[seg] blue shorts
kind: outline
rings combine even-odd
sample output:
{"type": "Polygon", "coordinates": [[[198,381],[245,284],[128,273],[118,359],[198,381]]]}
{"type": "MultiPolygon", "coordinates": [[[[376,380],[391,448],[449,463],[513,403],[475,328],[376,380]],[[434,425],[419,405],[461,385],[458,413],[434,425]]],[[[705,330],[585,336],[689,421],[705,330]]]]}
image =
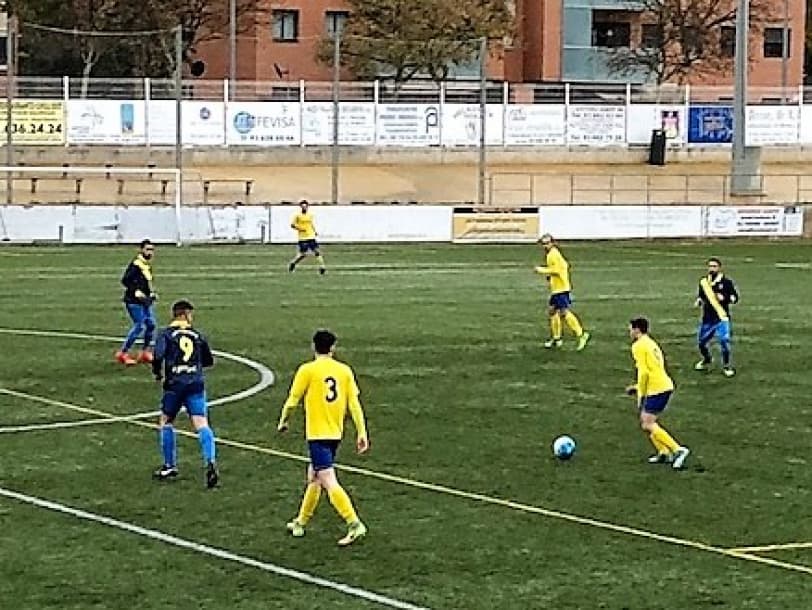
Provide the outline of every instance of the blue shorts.
{"type": "Polygon", "coordinates": [[[565,310],[570,308],[572,304],[571,293],[568,291],[550,295],[549,305],[557,310],[565,310]]]}
{"type": "Polygon", "coordinates": [[[644,412],[652,414],[658,414],[664,411],[666,408],[673,391],[668,391],[658,394],[646,396],[643,400],[640,409],[644,412]]]}
{"type": "Polygon", "coordinates": [[[308,442],[311,464],[314,471],[322,471],[333,467],[340,440],[314,440],[308,442]]]}
{"type": "Polygon", "coordinates": [[[304,254],[310,251],[314,252],[314,253],[318,252],[319,247],[316,239],[310,239],[306,240],[300,240],[298,243],[298,248],[300,253],[304,254]]]}
{"type": "Polygon", "coordinates": [[[175,419],[181,408],[185,407],[187,412],[191,416],[198,416],[207,417],[207,399],[205,391],[198,383],[193,385],[181,386],[177,388],[165,389],[161,403],[161,411],[165,416],[171,420],[175,419]]]}
{"type": "Polygon", "coordinates": [[[707,343],[715,337],[720,343],[729,343],[731,340],[731,322],[728,320],[715,323],[701,323],[698,330],[698,343],[701,345],[707,343]]]}

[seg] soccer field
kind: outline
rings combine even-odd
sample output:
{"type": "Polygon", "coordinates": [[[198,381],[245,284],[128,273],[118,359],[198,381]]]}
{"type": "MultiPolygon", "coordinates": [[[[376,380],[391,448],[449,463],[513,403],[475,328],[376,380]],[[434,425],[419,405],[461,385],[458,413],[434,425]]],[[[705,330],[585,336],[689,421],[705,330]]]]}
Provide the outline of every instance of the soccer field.
{"type": "Polygon", "coordinates": [[[544,351],[546,290],[532,268],[541,259],[537,246],[331,246],[325,252],[330,273],[322,278],[309,263],[288,275],[289,248],[248,246],[158,248],[155,264],[161,323],[172,300],[185,296],[196,305],[196,323],[222,355],[209,377],[209,396],[228,400],[212,409],[222,480],[220,489],[205,491],[197,440],[179,437],[181,478],[159,485],[149,475],[161,463],[154,425],[159,389],[144,366],[124,370],[111,357],[127,326],[118,281],[133,248],[0,248],[0,606],[4,608],[279,608],[288,609],[394,607],[464,608],[808,608],[812,581],[811,374],[812,247],[799,242],[563,244],[574,270],[575,308],[594,337],[586,351],[544,351]],[[276,422],[296,365],[310,357],[309,338],[321,326],[339,335],[339,356],[357,369],[373,450],[361,458],[346,441],[339,455],[340,477],[369,528],[369,536],[347,550],[335,547],[345,528],[324,497],[305,538],[290,539],[284,525],[297,511],[303,487],[305,450],[301,410],[288,436],[276,435],[276,422]],[[683,472],[644,462],[652,450],[637,425],[635,404],[622,391],[633,378],[626,323],[640,314],[650,318],[678,390],[663,422],[693,452],[683,472]],[[743,297],[733,313],[736,378],[695,371],[696,284],[708,255],[720,256],[743,297]],[[551,457],[551,440],[564,432],[578,440],[578,453],[569,463],[551,457]]]}

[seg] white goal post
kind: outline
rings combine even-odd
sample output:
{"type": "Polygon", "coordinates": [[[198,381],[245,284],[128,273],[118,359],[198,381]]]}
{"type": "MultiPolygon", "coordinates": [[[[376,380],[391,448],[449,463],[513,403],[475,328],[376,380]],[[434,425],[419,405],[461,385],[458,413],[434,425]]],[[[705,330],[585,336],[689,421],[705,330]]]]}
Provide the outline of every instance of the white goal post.
{"type": "MultiPolygon", "coordinates": [[[[0,166],[0,189],[5,190],[5,196],[0,205],[30,205],[30,196],[25,201],[17,200],[16,193],[35,194],[40,180],[52,182],[63,180],[89,179],[98,182],[109,180],[143,179],[148,182],[163,183],[162,192],[167,197],[171,197],[174,207],[176,226],[176,244],[182,246],[182,227],[183,171],[177,168],[145,167],[54,166],[0,166]],[[24,191],[14,184],[21,181],[30,181],[24,191]]],[[[115,205],[115,200],[87,202],[87,204],[106,204],[115,205]]],[[[64,202],[44,200],[41,205],[57,204],[64,202]]],[[[80,186],[77,182],[75,187],[78,195],[80,186]]]]}

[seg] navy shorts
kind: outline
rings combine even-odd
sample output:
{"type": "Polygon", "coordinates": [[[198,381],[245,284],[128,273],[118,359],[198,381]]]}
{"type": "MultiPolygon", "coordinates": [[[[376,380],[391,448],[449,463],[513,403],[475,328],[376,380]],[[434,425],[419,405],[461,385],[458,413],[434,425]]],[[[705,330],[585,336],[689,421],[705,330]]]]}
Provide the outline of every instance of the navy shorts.
{"type": "Polygon", "coordinates": [[[308,251],[317,252],[319,248],[318,243],[316,239],[310,239],[306,240],[300,240],[298,243],[298,248],[300,253],[304,254],[308,252],[308,251]]]}
{"type": "Polygon", "coordinates": [[[569,291],[565,291],[567,292],[563,292],[550,295],[549,305],[557,310],[561,310],[570,309],[572,302],[571,295],[569,291]]]}
{"type": "Polygon", "coordinates": [[[646,396],[641,405],[641,411],[652,414],[658,414],[664,411],[666,408],[673,391],[668,391],[658,394],[646,396]]]}
{"type": "Polygon", "coordinates": [[[199,384],[192,384],[175,388],[165,389],[161,403],[161,412],[171,420],[175,419],[181,408],[185,407],[190,416],[207,416],[207,399],[205,391],[199,384]]]}
{"type": "Polygon", "coordinates": [[[333,467],[336,455],[340,442],[339,440],[313,440],[308,442],[311,464],[314,471],[319,471],[328,469],[333,467]]]}
{"type": "Polygon", "coordinates": [[[707,343],[715,337],[720,343],[730,343],[731,339],[731,324],[729,320],[713,323],[701,323],[698,332],[698,341],[700,345],[707,343]]]}

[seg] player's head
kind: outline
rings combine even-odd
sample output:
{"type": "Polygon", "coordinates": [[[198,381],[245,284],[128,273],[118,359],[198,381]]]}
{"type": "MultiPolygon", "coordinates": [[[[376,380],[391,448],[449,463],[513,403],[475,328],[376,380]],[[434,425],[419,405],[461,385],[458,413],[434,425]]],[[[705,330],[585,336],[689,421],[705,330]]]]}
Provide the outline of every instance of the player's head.
{"type": "Polygon", "coordinates": [[[191,324],[193,320],[193,313],[194,307],[189,301],[185,300],[176,301],[172,306],[172,315],[174,320],[185,321],[191,324]]]}
{"type": "Polygon", "coordinates": [[[629,333],[631,338],[635,340],[639,338],[640,336],[648,334],[649,330],[649,322],[646,318],[640,317],[631,320],[629,324],[629,333]]]}
{"type": "Polygon", "coordinates": [[[708,273],[713,277],[720,273],[722,268],[722,264],[720,258],[712,257],[707,260],[708,273]]]}
{"type": "Polygon", "coordinates": [[[150,260],[154,256],[155,250],[155,246],[149,239],[145,239],[140,242],[139,247],[139,252],[146,260],[150,260]]]}
{"type": "Polygon", "coordinates": [[[313,337],[313,342],[314,350],[317,355],[332,355],[337,339],[335,335],[328,330],[318,330],[313,337]]]}
{"type": "Polygon", "coordinates": [[[300,207],[302,213],[307,213],[309,207],[309,203],[306,199],[302,199],[299,203],[299,207],[300,207]]]}
{"type": "Polygon", "coordinates": [[[539,242],[546,252],[550,250],[555,246],[555,241],[552,235],[548,233],[546,233],[540,238],[539,242]]]}

